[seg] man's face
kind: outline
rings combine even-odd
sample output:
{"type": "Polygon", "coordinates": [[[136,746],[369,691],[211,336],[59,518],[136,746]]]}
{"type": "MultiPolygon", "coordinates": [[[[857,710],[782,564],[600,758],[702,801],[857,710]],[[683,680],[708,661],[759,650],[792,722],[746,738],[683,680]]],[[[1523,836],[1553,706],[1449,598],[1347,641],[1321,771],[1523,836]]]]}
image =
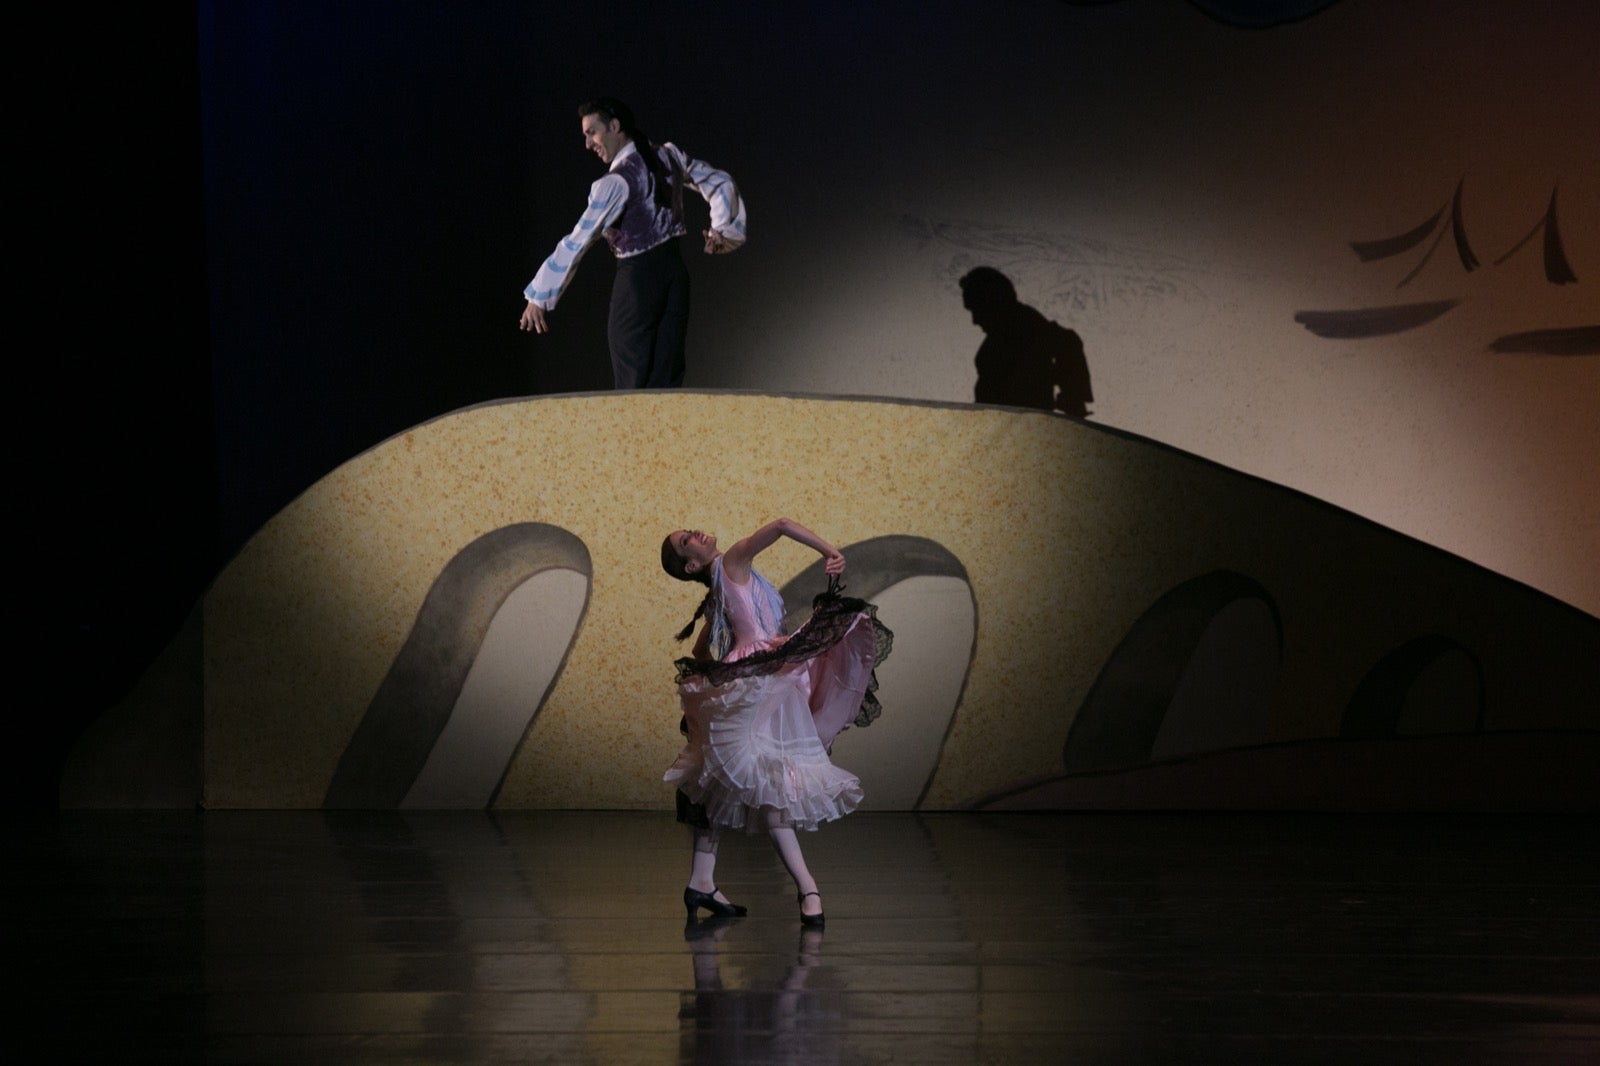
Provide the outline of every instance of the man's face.
{"type": "Polygon", "coordinates": [[[582,115],[582,129],[586,149],[593,151],[599,156],[602,162],[608,165],[615,159],[616,155],[630,140],[621,130],[620,121],[613,119],[606,123],[599,114],[582,115]]]}

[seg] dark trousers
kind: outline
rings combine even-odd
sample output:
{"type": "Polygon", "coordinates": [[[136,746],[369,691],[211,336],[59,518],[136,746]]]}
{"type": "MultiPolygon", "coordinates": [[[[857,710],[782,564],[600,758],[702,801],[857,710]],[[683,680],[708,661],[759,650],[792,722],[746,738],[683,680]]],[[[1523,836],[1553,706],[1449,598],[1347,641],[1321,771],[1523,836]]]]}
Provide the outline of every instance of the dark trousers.
{"type": "Polygon", "coordinates": [[[608,338],[614,374],[614,386],[618,389],[681,387],[685,371],[685,344],[690,302],[690,280],[676,237],[640,255],[618,259],[608,321],[608,338]]]}

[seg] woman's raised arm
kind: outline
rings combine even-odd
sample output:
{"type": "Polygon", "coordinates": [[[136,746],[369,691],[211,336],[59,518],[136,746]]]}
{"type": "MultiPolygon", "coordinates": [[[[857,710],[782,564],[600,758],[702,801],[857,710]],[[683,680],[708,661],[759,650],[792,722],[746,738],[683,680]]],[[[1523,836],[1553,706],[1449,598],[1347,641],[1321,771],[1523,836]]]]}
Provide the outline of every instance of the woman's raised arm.
{"type": "Polygon", "coordinates": [[[825,571],[831,575],[843,572],[845,558],[832,544],[799,523],[784,517],[770,521],[726,550],[722,559],[724,576],[742,585],[747,582],[754,557],[777,541],[780,536],[785,536],[817,551],[825,559],[825,571]]]}

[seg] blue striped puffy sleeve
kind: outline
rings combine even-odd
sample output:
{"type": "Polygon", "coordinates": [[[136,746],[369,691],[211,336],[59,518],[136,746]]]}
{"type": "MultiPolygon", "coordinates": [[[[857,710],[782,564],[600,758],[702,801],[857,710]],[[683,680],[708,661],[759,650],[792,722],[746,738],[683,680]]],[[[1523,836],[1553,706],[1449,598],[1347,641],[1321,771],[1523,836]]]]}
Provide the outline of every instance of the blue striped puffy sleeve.
{"type": "Polygon", "coordinates": [[[690,157],[674,144],[669,143],[661,147],[672,156],[685,176],[685,181],[708,203],[710,228],[734,246],[742,245],[746,241],[747,214],[745,204],[735,183],[729,174],[701,160],[690,157]]]}
{"type": "Polygon", "coordinates": [[[524,291],[525,298],[548,311],[554,308],[565,289],[578,263],[594,242],[620,215],[628,196],[627,182],[618,174],[609,173],[592,184],[587,205],[575,228],[560,241],[524,291]]]}

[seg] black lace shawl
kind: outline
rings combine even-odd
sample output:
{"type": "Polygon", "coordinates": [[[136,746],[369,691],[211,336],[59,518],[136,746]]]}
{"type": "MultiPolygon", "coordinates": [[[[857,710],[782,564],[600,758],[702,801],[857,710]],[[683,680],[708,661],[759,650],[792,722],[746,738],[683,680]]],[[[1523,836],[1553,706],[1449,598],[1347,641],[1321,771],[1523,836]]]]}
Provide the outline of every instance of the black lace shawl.
{"type": "Polygon", "coordinates": [[[685,657],[676,660],[676,681],[680,684],[691,678],[702,677],[711,685],[720,686],[734,680],[773,673],[785,666],[806,661],[826,652],[839,642],[861,614],[867,614],[874,634],[875,653],[874,664],[854,725],[858,727],[869,726],[882,712],[877,695],[876,666],[887,658],[893,647],[893,634],[877,617],[877,606],[861,599],[842,595],[844,587],[837,576],[830,578],[828,589],[814,598],[812,616],[792,635],[779,646],[752,654],[733,662],[685,657]]]}

